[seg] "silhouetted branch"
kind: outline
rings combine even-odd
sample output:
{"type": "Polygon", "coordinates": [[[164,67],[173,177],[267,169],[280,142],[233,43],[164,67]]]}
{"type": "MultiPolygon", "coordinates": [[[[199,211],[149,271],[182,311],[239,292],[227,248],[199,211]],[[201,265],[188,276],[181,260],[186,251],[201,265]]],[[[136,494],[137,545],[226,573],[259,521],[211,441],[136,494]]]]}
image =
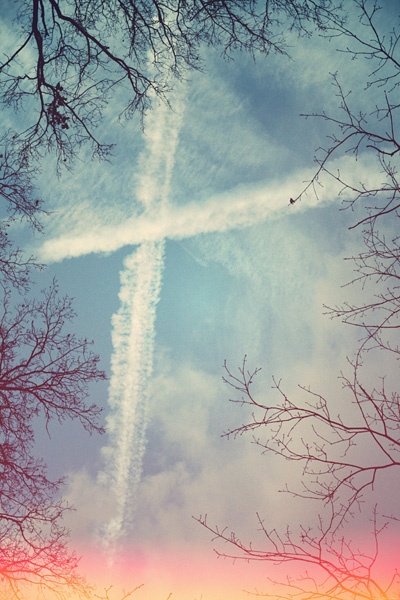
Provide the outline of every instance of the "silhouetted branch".
{"type": "Polygon", "coordinates": [[[89,342],[65,330],[74,317],[70,298],[60,298],[57,285],[53,283],[51,287],[33,300],[26,297],[13,309],[11,292],[5,292],[0,313],[0,503],[0,573],[8,583],[18,589],[18,582],[36,584],[53,590],[67,586],[81,586],[82,580],[76,573],[77,557],[67,549],[68,532],[62,523],[63,514],[70,507],[58,498],[64,479],[50,480],[44,462],[35,457],[34,448],[38,416],[42,416],[46,429],[51,420],[77,419],[88,432],[103,432],[98,421],[101,409],[94,404],[87,404],[88,383],[106,378],[98,366],[98,357],[91,352],[89,342]]]}
{"type": "Polygon", "coordinates": [[[348,517],[354,506],[359,506],[363,495],[374,483],[381,473],[400,466],[400,395],[386,390],[384,379],[380,388],[370,390],[360,381],[361,358],[358,354],[352,367],[353,375],[351,379],[342,375],[343,388],[350,392],[351,402],[357,409],[356,416],[351,419],[332,412],[329,401],[324,397],[303,386],[298,387],[306,396],[295,400],[288,397],[279,381],[274,378],[274,386],[281,401],[265,403],[255,399],[249,389],[257,370],[253,372],[246,370],[246,360],[239,369],[239,375],[233,374],[225,364],[224,382],[242,395],[229,400],[252,407],[251,421],[223,434],[228,438],[251,433],[253,442],[265,452],[271,452],[289,461],[302,463],[302,490],[296,490],[286,487],[286,491],[295,496],[333,504],[335,518],[330,527],[339,528],[348,517]],[[369,450],[368,459],[360,455],[358,447],[367,443],[369,450]],[[262,430],[263,438],[258,434],[258,430],[262,430]]]}
{"type": "Polygon", "coordinates": [[[228,59],[235,51],[245,51],[254,56],[271,52],[286,53],[284,34],[287,27],[304,33],[314,26],[322,28],[328,15],[335,13],[337,22],[345,21],[342,13],[332,0],[307,1],[293,0],[271,0],[265,4],[250,0],[194,0],[190,3],[179,0],[142,0],[133,3],[125,0],[103,2],[84,0],[67,5],[59,0],[24,0],[15,6],[15,20],[20,29],[0,65],[0,95],[4,104],[18,110],[28,108],[29,114],[20,136],[26,154],[40,155],[49,150],[55,150],[59,160],[69,165],[82,144],[89,143],[94,153],[103,158],[112,150],[112,144],[104,144],[97,138],[96,129],[103,117],[104,109],[120,89],[126,91],[119,111],[128,117],[137,112],[142,116],[150,106],[152,97],[158,96],[166,100],[175,77],[183,78],[188,70],[202,70],[201,51],[204,46],[220,47],[223,55],[228,59]]]}
{"type": "Polygon", "coordinates": [[[42,200],[36,196],[34,187],[35,169],[24,156],[13,132],[9,131],[0,138],[0,197],[3,201],[4,210],[0,224],[0,275],[4,284],[12,286],[23,291],[27,291],[31,282],[30,276],[33,269],[42,269],[43,265],[38,264],[32,256],[26,256],[24,252],[13,243],[10,233],[12,225],[18,221],[23,221],[29,224],[33,232],[42,232],[42,226],[39,219],[44,213],[42,200]]]}
{"type": "Polygon", "coordinates": [[[218,557],[236,560],[268,562],[278,566],[293,566],[300,564],[306,569],[305,573],[297,577],[287,575],[286,582],[272,581],[277,587],[272,594],[254,592],[255,596],[287,599],[298,598],[305,600],[312,599],[374,600],[378,597],[384,599],[394,598],[398,590],[399,578],[396,573],[384,587],[374,575],[374,568],[378,554],[378,539],[385,525],[378,527],[375,511],[372,521],[372,536],[374,541],[370,553],[362,552],[343,536],[332,535],[329,529],[329,521],[325,527],[322,518],[315,528],[298,526],[295,533],[289,526],[282,534],[272,526],[268,527],[257,512],[257,520],[263,541],[259,546],[241,541],[234,532],[209,525],[207,515],[194,519],[211,533],[215,542],[222,542],[232,548],[231,552],[215,551],[218,557]],[[279,588],[290,590],[287,594],[279,593],[279,588]]]}
{"type": "Polygon", "coordinates": [[[396,94],[400,81],[399,35],[395,24],[390,32],[383,31],[378,19],[380,9],[376,2],[368,0],[355,0],[353,4],[358,8],[360,27],[350,29],[345,22],[336,19],[334,13],[327,19],[325,33],[327,37],[341,37],[350,41],[342,51],[350,54],[353,59],[366,59],[371,66],[370,75],[366,82],[362,95],[358,94],[356,101],[352,103],[351,91],[344,90],[337,73],[332,74],[332,81],[338,101],[338,114],[329,114],[324,111],[303,116],[323,119],[330,128],[328,147],[318,148],[316,156],[317,170],[312,178],[294,200],[299,200],[304,195],[312,191],[318,198],[322,174],[330,175],[341,187],[340,195],[344,196],[343,203],[346,208],[355,208],[357,203],[363,202],[367,215],[356,222],[352,228],[371,222],[375,223],[378,218],[390,214],[397,217],[400,206],[400,198],[396,159],[400,150],[400,141],[398,137],[398,111],[400,107],[396,94]],[[375,171],[372,185],[369,171],[369,180],[355,182],[351,175],[351,171],[344,173],[333,166],[333,159],[338,159],[347,155],[355,161],[367,157],[373,157],[375,171]],[[381,89],[373,109],[369,109],[372,91],[381,89]]]}

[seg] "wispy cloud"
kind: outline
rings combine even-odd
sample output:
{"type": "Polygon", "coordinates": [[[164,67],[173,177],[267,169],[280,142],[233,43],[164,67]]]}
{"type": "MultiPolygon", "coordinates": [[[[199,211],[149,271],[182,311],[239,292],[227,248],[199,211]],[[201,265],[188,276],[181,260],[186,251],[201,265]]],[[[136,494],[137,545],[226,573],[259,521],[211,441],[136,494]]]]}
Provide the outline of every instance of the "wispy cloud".
{"type": "Polygon", "coordinates": [[[174,112],[165,104],[160,103],[155,111],[150,111],[146,119],[146,127],[145,131],[146,141],[145,151],[140,156],[138,162],[138,174],[136,178],[136,198],[145,210],[156,209],[166,205],[169,200],[169,194],[175,159],[175,154],[178,142],[179,134],[185,109],[183,98],[183,90],[179,88],[174,99],[174,112]]]}

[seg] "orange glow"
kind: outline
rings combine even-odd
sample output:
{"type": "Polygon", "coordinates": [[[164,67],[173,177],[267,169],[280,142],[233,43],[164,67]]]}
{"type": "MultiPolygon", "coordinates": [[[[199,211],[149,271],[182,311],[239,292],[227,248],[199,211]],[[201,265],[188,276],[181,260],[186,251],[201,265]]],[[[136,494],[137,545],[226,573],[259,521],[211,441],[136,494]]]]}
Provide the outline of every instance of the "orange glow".
{"type": "Polygon", "coordinates": [[[178,550],[158,549],[147,554],[136,550],[127,550],[117,556],[112,564],[107,564],[107,560],[102,552],[91,550],[82,560],[81,566],[89,581],[95,581],[99,588],[108,588],[111,584],[115,593],[115,598],[118,599],[117,588],[130,590],[142,584],[133,597],[138,600],[166,600],[171,593],[170,600],[225,600],[241,600],[248,596],[244,590],[255,592],[255,588],[265,592],[270,586],[265,575],[266,565],[252,564],[224,559],[218,559],[211,549],[195,552],[189,547],[178,550]]]}
{"type": "MultiPolygon", "coordinates": [[[[287,565],[286,569],[276,571],[272,565],[265,562],[249,562],[218,558],[209,546],[197,551],[189,545],[173,550],[169,548],[127,548],[116,555],[112,562],[107,556],[100,544],[90,546],[82,543],[78,550],[81,555],[80,572],[95,589],[92,600],[104,597],[107,588],[109,600],[121,600],[123,593],[139,588],[129,598],[133,600],[248,600],[255,593],[263,594],[270,593],[272,598],[277,590],[268,578],[284,581],[288,573],[293,577],[305,570],[303,565],[287,565]]],[[[373,575],[383,585],[388,584],[397,562],[397,543],[394,539],[391,548],[384,548],[373,575]]],[[[54,600],[50,592],[46,591],[41,596],[36,588],[25,595],[26,600],[54,600]]],[[[82,596],[72,594],[68,596],[71,600],[83,600],[82,596]]],[[[285,588],[284,594],[290,594],[290,588],[285,588]]]]}

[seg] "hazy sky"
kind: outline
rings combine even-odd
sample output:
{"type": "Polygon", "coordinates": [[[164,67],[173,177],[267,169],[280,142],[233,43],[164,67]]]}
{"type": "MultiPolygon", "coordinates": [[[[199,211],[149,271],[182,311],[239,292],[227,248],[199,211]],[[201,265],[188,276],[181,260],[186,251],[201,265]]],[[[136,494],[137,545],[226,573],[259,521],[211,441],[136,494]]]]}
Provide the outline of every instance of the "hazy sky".
{"type": "MultiPolygon", "coordinates": [[[[309,385],[341,404],[341,386],[337,378],[355,347],[355,331],[323,316],[323,303],[334,304],[350,292],[339,287],[350,278],[350,266],[342,260],[360,247],[360,232],[347,230],[357,215],[340,209],[337,185],[327,179],[318,199],[311,193],[291,207],[288,198],[298,195],[313,172],[314,149],[325,144],[326,124],[320,119],[305,119],[299,114],[335,110],[337,102],[330,74],[337,71],[344,88],[353,90],[354,100],[367,111],[374,103],[374,97],[361,94],[368,65],[336,51],[341,41],[289,36],[291,58],[271,56],[254,61],[242,54],[226,64],[216,51],[205,51],[207,70],[176,86],[170,100],[175,111],[156,103],[146,118],[144,134],[135,120],[121,125],[111,105],[101,131],[117,144],[111,163],[98,163],[82,155],[73,172],[50,178],[51,166],[38,179],[50,216],[45,224],[45,234],[28,242],[36,254],[50,266],[38,281],[38,289],[55,275],[66,292],[75,298],[78,332],[93,339],[110,380],[93,388],[92,399],[105,407],[106,436],[89,438],[76,426],[52,426],[52,439],[42,439],[38,448],[46,454],[52,474],[69,474],[68,498],[77,508],[69,517],[73,544],[83,556],[81,569],[111,585],[123,579],[126,588],[145,584],[134,596],[138,599],[165,600],[171,592],[173,600],[237,600],[249,597],[243,590],[269,591],[275,572],[268,564],[250,565],[217,560],[209,534],[191,517],[207,514],[210,522],[235,531],[245,540],[257,539],[257,510],[272,528],[299,521],[299,512],[287,496],[277,492],[288,478],[296,477],[295,469],[259,452],[249,439],[225,440],[220,434],[250,418],[247,409],[228,402],[229,390],[221,381],[223,360],[236,369],[246,353],[250,367],[263,367],[254,386],[263,399],[273,394],[272,376],[280,377],[293,393],[297,384],[309,385]]],[[[369,157],[361,155],[357,163],[349,156],[339,157],[336,166],[359,181],[372,176],[369,157]]],[[[302,519],[316,509],[303,507],[302,519]]]]}

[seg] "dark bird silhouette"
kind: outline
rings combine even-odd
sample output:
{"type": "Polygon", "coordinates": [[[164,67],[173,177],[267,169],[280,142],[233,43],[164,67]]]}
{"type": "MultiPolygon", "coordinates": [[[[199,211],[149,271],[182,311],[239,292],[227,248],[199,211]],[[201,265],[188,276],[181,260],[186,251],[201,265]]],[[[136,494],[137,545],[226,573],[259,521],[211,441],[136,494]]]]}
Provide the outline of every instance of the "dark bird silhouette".
{"type": "Polygon", "coordinates": [[[292,198],[290,198],[290,203],[291,205],[295,203],[295,200],[292,198]]]}

